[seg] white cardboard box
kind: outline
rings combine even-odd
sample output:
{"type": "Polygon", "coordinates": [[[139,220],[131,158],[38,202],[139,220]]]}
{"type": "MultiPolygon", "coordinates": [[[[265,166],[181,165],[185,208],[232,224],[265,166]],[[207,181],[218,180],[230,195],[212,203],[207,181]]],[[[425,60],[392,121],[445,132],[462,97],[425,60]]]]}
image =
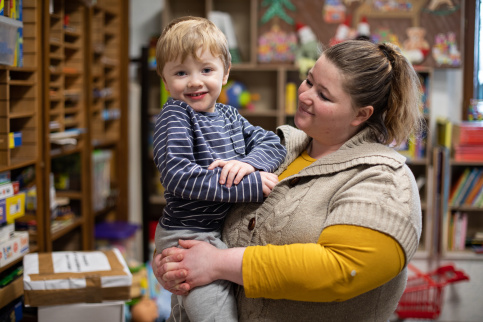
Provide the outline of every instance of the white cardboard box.
{"type": "Polygon", "coordinates": [[[4,266],[10,263],[19,258],[25,254],[29,253],[29,236],[28,232],[22,232],[18,231],[13,233],[12,237],[6,241],[0,242],[0,267],[4,266]]]}
{"type": "Polygon", "coordinates": [[[94,322],[125,322],[124,302],[120,301],[111,301],[113,302],[93,303],[81,303],[65,305],[47,306],[42,306],[38,308],[38,321],[41,322],[87,322],[85,321],[94,322]]]}
{"type": "Polygon", "coordinates": [[[99,303],[107,301],[129,300],[132,281],[132,276],[126,263],[118,249],[104,251],[66,252],[34,253],[26,255],[23,260],[24,272],[24,297],[26,306],[61,305],[79,303],[99,303]]]}

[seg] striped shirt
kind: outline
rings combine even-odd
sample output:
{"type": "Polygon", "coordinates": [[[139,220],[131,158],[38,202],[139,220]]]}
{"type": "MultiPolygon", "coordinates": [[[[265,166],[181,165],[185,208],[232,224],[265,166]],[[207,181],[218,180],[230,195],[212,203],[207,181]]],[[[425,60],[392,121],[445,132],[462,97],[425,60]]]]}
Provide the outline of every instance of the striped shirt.
{"type": "Polygon", "coordinates": [[[220,228],[231,204],[238,202],[263,202],[263,194],[260,173],[256,171],[245,176],[240,183],[229,188],[218,183],[222,168],[207,169],[210,164],[218,159],[243,161],[262,171],[273,172],[284,160],[286,151],[277,134],[252,125],[232,106],[216,103],[214,112],[196,112],[185,102],[169,99],[157,117],[154,134],[154,161],[160,173],[160,180],[165,189],[165,196],[167,204],[159,221],[161,226],[166,229],[188,229],[196,231],[213,231],[220,228]]]}

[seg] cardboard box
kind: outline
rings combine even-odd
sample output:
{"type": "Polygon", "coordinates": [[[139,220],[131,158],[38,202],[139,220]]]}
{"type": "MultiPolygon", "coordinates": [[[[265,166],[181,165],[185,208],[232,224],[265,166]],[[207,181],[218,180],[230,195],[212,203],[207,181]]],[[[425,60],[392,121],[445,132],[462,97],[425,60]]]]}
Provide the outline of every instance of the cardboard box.
{"type": "Polygon", "coordinates": [[[22,278],[18,278],[8,285],[0,289],[0,308],[2,308],[17,298],[18,298],[23,295],[23,280],[22,278]]]}
{"type": "Polygon", "coordinates": [[[132,276],[119,250],[114,249],[105,251],[35,253],[26,255],[23,260],[24,272],[24,294],[26,306],[35,306],[56,305],[80,303],[100,303],[104,301],[129,300],[132,281],[132,276]]]}
{"type": "Polygon", "coordinates": [[[19,192],[19,193],[6,199],[6,214],[7,212],[6,218],[7,224],[14,223],[16,218],[18,218],[24,215],[25,213],[25,193],[23,192],[19,192]]]}
{"type": "Polygon", "coordinates": [[[66,305],[50,306],[43,306],[38,308],[38,322],[63,322],[67,321],[72,322],[84,322],[88,321],[111,322],[125,322],[124,302],[120,301],[115,302],[91,303],[82,303],[66,305]]]}
{"type": "Polygon", "coordinates": [[[28,232],[14,232],[13,237],[6,241],[0,243],[0,267],[4,266],[8,264],[21,257],[29,252],[29,236],[28,232]]]}

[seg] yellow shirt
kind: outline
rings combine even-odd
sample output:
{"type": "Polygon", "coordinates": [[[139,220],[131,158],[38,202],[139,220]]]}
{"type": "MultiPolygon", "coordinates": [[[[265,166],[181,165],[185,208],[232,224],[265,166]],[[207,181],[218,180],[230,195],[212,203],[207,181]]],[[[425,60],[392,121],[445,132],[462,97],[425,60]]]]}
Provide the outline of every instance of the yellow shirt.
{"type": "MultiPolygon", "coordinates": [[[[323,230],[316,244],[304,244],[252,246],[246,248],[243,259],[243,279],[246,296],[254,298],[259,297],[274,299],[285,299],[316,302],[343,301],[364,293],[387,282],[399,274],[405,264],[405,257],[401,247],[392,237],[378,231],[363,227],[351,225],[335,225],[323,230]]],[[[279,181],[298,172],[315,161],[304,151],[279,177],[279,181]]]]}

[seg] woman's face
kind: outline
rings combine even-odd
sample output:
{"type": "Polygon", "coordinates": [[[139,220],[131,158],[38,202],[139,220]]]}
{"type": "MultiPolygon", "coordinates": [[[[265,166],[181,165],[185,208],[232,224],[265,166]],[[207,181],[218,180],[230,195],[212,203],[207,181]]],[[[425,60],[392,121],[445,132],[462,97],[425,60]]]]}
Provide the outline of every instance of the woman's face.
{"type": "Polygon", "coordinates": [[[338,69],[322,55],[317,61],[312,69],[309,71],[307,79],[303,81],[298,90],[298,108],[295,117],[295,123],[297,127],[318,142],[325,145],[334,146],[341,145],[356,133],[359,125],[363,122],[359,116],[359,109],[353,109],[351,102],[351,97],[343,89],[342,84],[343,82],[342,75],[338,69]]]}

